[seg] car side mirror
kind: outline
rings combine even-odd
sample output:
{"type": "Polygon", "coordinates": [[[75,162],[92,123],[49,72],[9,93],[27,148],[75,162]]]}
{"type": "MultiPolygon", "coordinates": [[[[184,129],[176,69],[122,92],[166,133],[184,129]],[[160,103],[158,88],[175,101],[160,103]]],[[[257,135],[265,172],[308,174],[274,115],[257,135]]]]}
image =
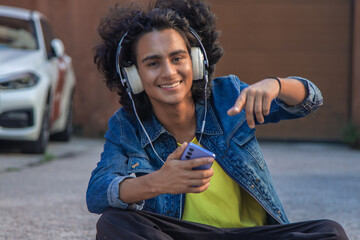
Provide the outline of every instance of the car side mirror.
{"type": "Polygon", "coordinates": [[[51,47],[52,47],[56,57],[63,57],[65,53],[64,45],[62,41],[59,39],[53,39],[51,42],[51,47]]]}

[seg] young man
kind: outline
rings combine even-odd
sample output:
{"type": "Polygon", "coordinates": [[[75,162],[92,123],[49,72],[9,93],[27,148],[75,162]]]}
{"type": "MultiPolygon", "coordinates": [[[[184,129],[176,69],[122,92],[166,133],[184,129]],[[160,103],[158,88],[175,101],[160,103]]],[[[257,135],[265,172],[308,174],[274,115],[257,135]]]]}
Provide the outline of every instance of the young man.
{"type": "Polygon", "coordinates": [[[215,28],[215,18],[204,1],[186,0],[158,0],[150,10],[144,11],[134,6],[127,8],[115,7],[103,21],[99,30],[104,42],[97,47],[95,61],[105,77],[109,87],[118,91],[123,108],[119,109],[109,121],[109,128],[100,162],[92,174],[87,193],[87,204],[91,212],[102,214],[97,225],[97,239],[342,239],[348,239],[340,225],[332,221],[312,221],[290,224],[273,186],[272,181],[255,136],[254,125],[301,117],[317,109],[322,103],[321,93],[314,84],[300,77],[280,78],[266,78],[250,86],[242,82],[233,75],[212,79],[215,64],[222,57],[222,50],[217,41],[218,34],[215,28]],[[179,160],[189,142],[193,142],[215,153],[215,158],[198,158],[188,161],[179,160]],[[212,163],[212,169],[194,170],[192,168],[212,163]]]}

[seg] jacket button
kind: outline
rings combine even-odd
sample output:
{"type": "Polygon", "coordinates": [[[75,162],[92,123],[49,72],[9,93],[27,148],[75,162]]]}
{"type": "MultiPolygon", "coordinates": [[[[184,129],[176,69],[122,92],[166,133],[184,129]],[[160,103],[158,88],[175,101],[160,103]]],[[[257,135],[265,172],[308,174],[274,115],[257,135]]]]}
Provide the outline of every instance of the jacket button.
{"type": "Polygon", "coordinates": [[[251,189],[254,189],[256,187],[253,185],[251,185],[251,189]]]}
{"type": "Polygon", "coordinates": [[[132,166],[133,169],[137,167],[138,165],[139,167],[139,163],[136,163],[133,165],[132,166]]]}
{"type": "Polygon", "coordinates": [[[278,214],[281,215],[281,211],[279,209],[278,214]]]}

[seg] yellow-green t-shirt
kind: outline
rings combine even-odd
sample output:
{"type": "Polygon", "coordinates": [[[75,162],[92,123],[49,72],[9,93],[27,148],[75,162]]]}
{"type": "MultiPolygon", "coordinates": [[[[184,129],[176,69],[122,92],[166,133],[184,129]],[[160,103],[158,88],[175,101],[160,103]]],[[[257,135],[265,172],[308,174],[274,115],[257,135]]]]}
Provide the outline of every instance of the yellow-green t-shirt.
{"type": "MultiPolygon", "coordinates": [[[[255,199],[251,196],[226,174],[217,162],[215,161],[212,166],[214,173],[211,179],[209,188],[201,193],[187,193],[185,199],[185,205],[182,219],[185,220],[209,225],[222,228],[234,228],[262,226],[266,223],[266,212],[255,199]]],[[[195,137],[192,142],[198,145],[198,141],[195,137]]]]}

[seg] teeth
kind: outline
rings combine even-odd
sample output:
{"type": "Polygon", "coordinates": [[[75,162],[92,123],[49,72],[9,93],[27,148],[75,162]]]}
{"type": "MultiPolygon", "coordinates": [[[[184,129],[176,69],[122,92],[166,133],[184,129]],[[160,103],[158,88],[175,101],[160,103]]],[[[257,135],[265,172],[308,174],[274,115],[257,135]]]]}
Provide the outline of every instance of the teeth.
{"type": "Polygon", "coordinates": [[[171,85],[161,85],[161,88],[173,88],[179,85],[180,83],[181,82],[176,82],[178,83],[175,83],[171,85]]]}

